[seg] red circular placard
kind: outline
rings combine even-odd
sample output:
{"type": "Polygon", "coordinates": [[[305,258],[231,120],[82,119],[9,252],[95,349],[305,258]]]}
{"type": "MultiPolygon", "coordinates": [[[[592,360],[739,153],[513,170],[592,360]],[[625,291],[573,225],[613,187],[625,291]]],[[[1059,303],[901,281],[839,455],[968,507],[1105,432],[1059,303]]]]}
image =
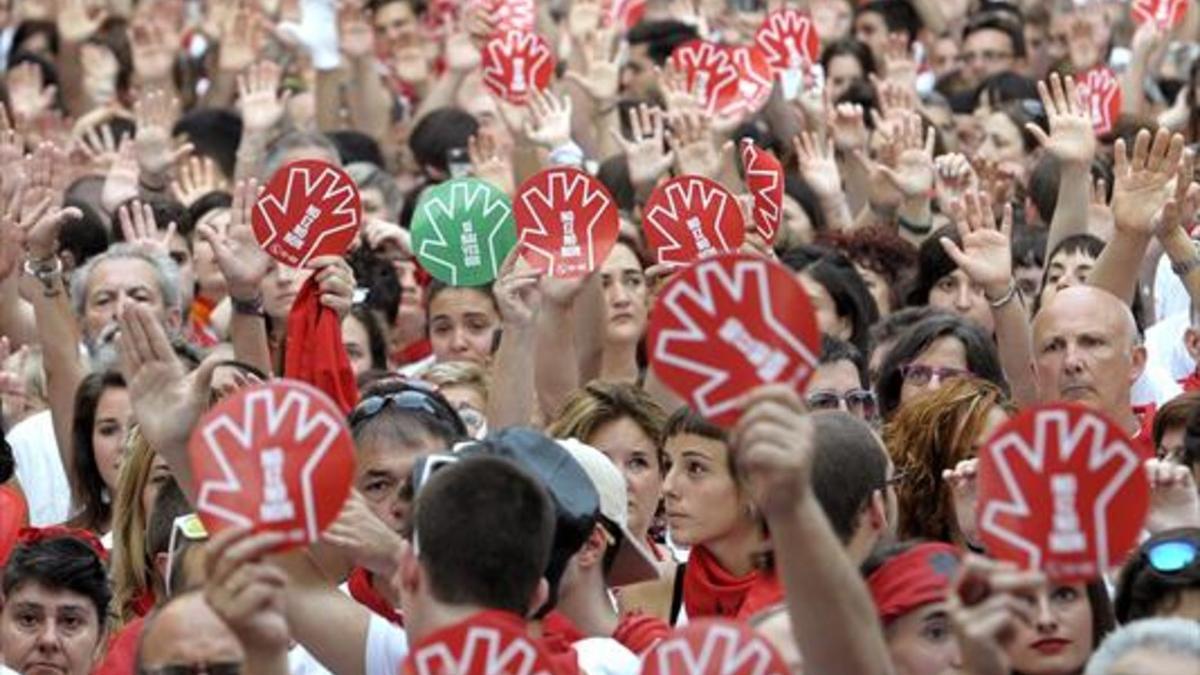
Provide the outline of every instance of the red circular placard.
{"type": "Polygon", "coordinates": [[[557,671],[552,661],[538,644],[527,635],[523,619],[519,616],[494,610],[480,612],[461,622],[435,632],[415,646],[407,656],[401,668],[401,675],[460,675],[479,674],[546,675],[557,671]]]}
{"type": "Polygon", "coordinates": [[[659,293],[650,317],[647,345],[649,359],[656,376],[705,417],[722,426],[733,426],[741,412],[734,405],[742,395],[766,383],[784,383],[802,393],[815,368],[820,352],[820,331],[808,295],[790,270],[766,258],[743,254],[726,254],[700,261],[677,274],[659,293]]]}
{"type": "Polygon", "coordinates": [[[1098,412],[1076,404],[1056,403],[1026,410],[1002,426],[980,451],[978,474],[978,531],[991,557],[1015,562],[1023,568],[1042,569],[1052,578],[1067,581],[1093,580],[1121,563],[1128,552],[1135,546],[1148,509],[1149,487],[1142,463],[1151,457],[1143,446],[1137,444],[1117,425],[1098,412]]]}
{"type": "Polygon", "coordinates": [[[1188,0],[1133,0],[1131,7],[1131,12],[1134,22],[1139,25],[1149,22],[1154,22],[1161,30],[1167,30],[1177,27],[1182,23],[1187,11],[1188,0]]]}
{"type": "Polygon", "coordinates": [[[802,70],[817,62],[820,52],[819,37],[811,16],[806,12],[793,8],[784,8],[772,12],[765,18],[755,35],[755,43],[762,52],[767,62],[775,73],[788,70],[802,70]]]}
{"type": "Polygon", "coordinates": [[[705,112],[711,115],[730,116],[743,116],[759,110],[769,97],[773,84],[771,68],[759,48],[751,46],[727,46],[700,40],[691,40],[676,48],[670,58],[672,66],[684,75],[686,87],[704,102],[705,112]]]}
{"type": "Polygon", "coordinates": [[[342,169],[318,160],[300,160],[283,166],[273,175],[260,194],[251,214],[251,225],[259,245],[280,262],[295,267],[300,267],[313,257],[344,254],[358,233],[362,216],[360,197],[356,184],[342,169]]]}
{"type": "Polygon", "coordinates": [[[294,380],[279,379],[238,391],[209,410],[193,431],[188,446],[198,513],[210,533],[238,525],[287,533],[289,547],[315,542],[323,530],[338,517],[352,485],[355,463],[353,442],[338,406],[316,387],[294,380]]]}
{"type": "Polygon", "coordinates": [[[770,244],[774,242],[782,223],[782,202],[784,190],[784,172],[781,164],[773,153],[759,148],[749,139],[743,139],[741,156],[744,167],[746,185],[753,199],[754,206],[753,211],[755,228],[759,235],[770,244]]]}
{"type": "Polygon", "coordinates": [[[549,84],[556,66],[556,59],[547,42],[536,33],[524,31],[508,31],[493,35],[485,45],[482,54],[483,82],[492,93],[514,104],[525,104],[534,90],[544,90],[549,84]]]}
{"type": "Polygon", "coordinates": [[[739,249],[744,241],[745,226],[742,212],[736,198],[719,183],[700,176],[688,175],[671,179],[657,187],[644,207],[643,224],[647,243],[656,263],[686,264],[702,258],[739,249]]]}
{"type": "Polygon", "coordinates": [[[691,622],[676,631],[653,648],[645,658],[641,671],[642,675],[675,675],[681,673],[692,675],[786,675],[790,671],[777,651],[768,641],[745,624],[724,620],[705,619],[691,622]]]}
{"type": "Polygon", "coordinates": [[[616,204],[602,183],[583,171],[567,167],[554,167],[535,174],[522,184],[513,202],[514,217],[523,257],[535,270],[557,277],[570,278],[582,276],[600,267],[611,251],[619,232],[619,218],[616,204]]]}
{"type": "Polygon", "coordinates": [[[1096,66],[1077,78],[1083,99],[1092,117],[1096,135],[1103,135],[1112,131],[1114,125],[1120,114],[1122,102],[1122,92],[1116,75],[1107,66],[1096,66]]]}

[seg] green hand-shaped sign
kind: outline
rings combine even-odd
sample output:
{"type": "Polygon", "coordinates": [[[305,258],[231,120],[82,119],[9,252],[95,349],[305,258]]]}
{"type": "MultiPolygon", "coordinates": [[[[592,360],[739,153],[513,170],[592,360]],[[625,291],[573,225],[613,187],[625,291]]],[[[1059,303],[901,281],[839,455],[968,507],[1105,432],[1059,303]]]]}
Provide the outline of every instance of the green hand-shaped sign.
{"type": "Polygon", "coordinates": [[[422,266],[434,277],[452,286],[479,286],[494,280],[507,255],[517,243],[510,199],[504,192],[487,182],[476,178],[457,178],[429,188],[422,194],[413,218],[411,229],[414,250],[422,266]]]}

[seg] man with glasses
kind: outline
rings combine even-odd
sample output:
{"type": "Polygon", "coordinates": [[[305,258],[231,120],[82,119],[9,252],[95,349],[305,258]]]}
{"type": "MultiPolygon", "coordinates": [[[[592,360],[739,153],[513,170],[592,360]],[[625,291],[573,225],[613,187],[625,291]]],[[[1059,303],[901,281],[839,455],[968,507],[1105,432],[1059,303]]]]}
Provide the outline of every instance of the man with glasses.
{"type": "Polygon", "coordinates": [[[865,360],[854,346],[844,341],[823,334],[821,355],[816,369],[809,382],[806,394],[806,402],[810,410],[842,410],[873,424],[879,419],[875,394],[866,387],[865,360]]]}
{"type": "Polygon", "coordinates": [[[979,87],[988,77],[1005,72],[1023,73],[1025,65],[1025,50],[1024,37],[1020,26],[1006,16],[994,13],[984,13],[971,20],[963,30],[962,50],[958,56],[960,71],[968,88],[979,87]]]}

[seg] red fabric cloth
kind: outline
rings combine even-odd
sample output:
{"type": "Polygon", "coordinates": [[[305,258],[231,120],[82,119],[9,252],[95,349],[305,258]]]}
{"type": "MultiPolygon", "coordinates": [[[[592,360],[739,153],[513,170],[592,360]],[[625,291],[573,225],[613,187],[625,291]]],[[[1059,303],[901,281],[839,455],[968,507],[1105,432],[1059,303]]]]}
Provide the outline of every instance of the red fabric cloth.
{"type": "Polygon", "coordinates": [[[284,376],[312,384],[331,397],[345,413],[349,413],[357,403],[359,395],[353,371],[342,340],[340,321],[335,310],[320,304],[320,293],[315,274],[311,275],[303,284],[294,302],[287,324],[287,339],[284,376]]]}
{"type": "Polygon", "coordinates": [[[954,575],[957,571],[961,554],[953,545],[937,542],[931,542],[917,545],[901,554],[889,559],[866,580],[881,621],[884,625],[922,606],[945,599],[954,575]]]}
{"type": "Polygon", "coordinates": [[[622,616],[612,638],[639,656],[643,656],[672,632],[671,626],[666,622],[656,617],[638,613],[622,616]]]}
{"type": "Polygon", "coordinates": [[[562,675],[569,673],[581,673],[578,663],[578,657],[573,647],[573,643],[582,640],[587,637],[564,615],[557,611],[551,611],[542,621],[542,638],[538,641],[540,646],[547,654],[554,666],[556,672],[562,675]]]}
{"type": "Polygon", "coordinates": [[[136,671],[136,660],[138,647],[145,622],[145,617],[139,617],[126,625],[113,635],[109,643],[108,650],[103,661],[92,671],[92,675],[133,675],[136,671]]]}
{"type": "Polygon", "coordinates": [[[139,617],[144,617],[150,613],[154,608],[156,603],[156,597],[153,589],[148,588],[141,592],[131,600],[131,610],[139,617]]]}
{"type": "Polygon", "coordinates": [[[402,612],[395,608],[392,603],[381,595],[373,586],[373,578],[370,572],[363,568],[356,567],[351,572],[348,579],[348,589],[351,595],[357,602],[400,628],[404,626],[403,616],[402,612]]]}
{"type": "Polygon", "coordinates": [[[424,338],[407,346],[395,353],[395,361],[400,365],[406,365],[419,362],[430,356],[432,353],[431,343],[428,338],[424,338]]]}
{"type": "Polygon", "coordinates": [[[28,509],[26,501],[18,489],[12,485],[0,485],[0,568],[5,564],[11,551],[16,544],[20,531],[26,526],[28,519],[28,509]]]}
{"type": "Polygon", "coordinates": [[[580,671],[572,650],[569,663],[559,655],[548,654],[543,642],[529,637],[527,625],[522,617],[504,611],[490,610],[477,613],[463,621],[434,632],[413,646],[401,669],[402,675],[439,675],[443,673],[522,672],[551,673],[555,675],[574,675],[580,671]],[[501,655],[514,655],[506,664],[492,662],[501,655]]]}
{"type": "Polygon", "coordinates": [[[17,534],[17,544],[32,544],[67,537],[74,538],[89,546],[103,563],[107,564],[109,557],[108,553],[100,539],[96,534],[88,530],[58,525],[52,525],[43,527],[22,527],[17,534]]]}
{"type": "Polygon", "coordinates": [[[1148,454],[1152,457],[1156,455],[1156,450],[1153,439],[1153,425],[1157,407],[1154,403],[1133,407],[1133,411],[1139,422],[1139,428],[1132,438],[1134,442],[1140,444],[1144,450],[1148,450],[1148,454]]]}
{"type": "Polygon", "coordinates": [[[1193,372],[1186,377],[1177,382],[1182,386],[1184,393],[1200,390],[1200,370],[1193,371],[1193,372]]]}
{"type": "Polygon", "coordinates": [[[189,314],[188,341],[193,345],[204,348],[212,348],[221,342],[220,336],[216,333],[212,324],[212,313],[215,308],[215,303],[207,298],[197,297],[193,302],[189,314]]]}
{"type": "Polygon", "coordinates": [[[707,548],[701,545],[692,548],[685,569],[683,584],[683,599],[689,620],[707,617],[719,617],[732,619],[736,621],[747,619],[758,611],[782,601],[783,597],[782,586],[774,574],[755,571],[737,578],[725,570],[707,548]]]}

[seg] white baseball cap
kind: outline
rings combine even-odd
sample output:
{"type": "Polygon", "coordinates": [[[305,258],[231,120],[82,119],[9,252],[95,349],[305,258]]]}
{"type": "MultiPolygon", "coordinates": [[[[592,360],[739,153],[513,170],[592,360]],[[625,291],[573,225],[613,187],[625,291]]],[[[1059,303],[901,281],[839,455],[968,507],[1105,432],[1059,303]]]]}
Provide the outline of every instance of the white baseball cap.
{"type": "Polygon", "coordinates": [[[622,535],[620,541],[616,542],[617,550],[607,577],[608,585],[617,587],[657,579],[661,576],[657,563],[642,541],[630,532],[628,525],[628,487],[623,475],[609,458],[593,447],[572,438],[556,440],[581,466],[592,482],[599,496],[601,515],[617,527],[622,535]]]}

